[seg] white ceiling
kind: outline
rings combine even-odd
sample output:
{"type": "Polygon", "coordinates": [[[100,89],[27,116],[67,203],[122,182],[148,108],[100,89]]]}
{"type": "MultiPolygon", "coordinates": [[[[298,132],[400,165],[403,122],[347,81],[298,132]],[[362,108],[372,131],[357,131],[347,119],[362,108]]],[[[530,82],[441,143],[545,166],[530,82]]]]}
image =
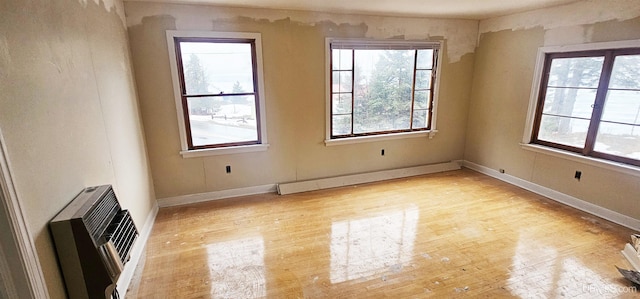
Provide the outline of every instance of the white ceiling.
{"type": "Polygon", "coordinates": [[[536,9],[582,1],[585,0],[124,0],[128,1],[148,1],[170,3],[204,4],[240,7],[285,9],[308,11],[351,13],[377,15],[428,17],[456,18],[473,19],[483,19],[536,9]]]}

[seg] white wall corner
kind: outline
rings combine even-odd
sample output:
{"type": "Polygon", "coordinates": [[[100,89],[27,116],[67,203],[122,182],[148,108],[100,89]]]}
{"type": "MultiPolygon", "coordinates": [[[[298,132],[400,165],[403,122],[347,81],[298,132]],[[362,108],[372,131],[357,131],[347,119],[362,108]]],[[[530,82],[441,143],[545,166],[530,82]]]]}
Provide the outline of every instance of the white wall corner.
{"type": "Polygon", "coordinates": [[[640,232],[640,220],[631,217],[608,209],[577,198],[557,191],[525,180],[508,174],[502,173],[497,170],[465,160],[462,167],[468,168],[524,189],[543,196],[563,204],[615,223],[640,232]]]}
{"type": "Polygon", "coordinates": [[[142,257],[151,233],[159,208],[158,204],[155,202],[152,208],[148,215],[142,228],[139,232],[139,235],[130,253],[130,260],[126,265],[117,282],[117,290],[121,298],[126,298],[126,293],[127,291],[142,257]]]}

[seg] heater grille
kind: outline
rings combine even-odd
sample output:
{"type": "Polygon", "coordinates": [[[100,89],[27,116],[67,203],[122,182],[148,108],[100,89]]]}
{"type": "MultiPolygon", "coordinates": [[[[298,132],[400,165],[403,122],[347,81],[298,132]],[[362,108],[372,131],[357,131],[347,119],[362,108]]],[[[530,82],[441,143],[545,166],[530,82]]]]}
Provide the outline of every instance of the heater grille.
{"type": "Polygon", "coordinates": [[[88,231],[90,232],[94,240],[99,240],[105,229],[120,209],[120,206],[116,199],[113,189],[109,188],[104,194],[99,195],[99,199],[92,208],[83,218],[88,231]]]}
{"type": "Polygon", "coordinates": [[[138,235],[137,229],[129,212],[121,208],[113,189],[109,184],[85,189],[68,204],[50,223],[50,227],[56,247],[68,294],[70,298],[109,298],[115,287],[117,280],[130,256],[130,252],[138,235]]]}
{"type": "Polygon", "coordinates": [[[117,214],[114,221],[109,227],[105,235],[106,241],[111,241],[116,249],[123,264],[129,259],[129,254],[133,244],[137,236],[136,228],[128,211],[124,210],[117,214]]]}

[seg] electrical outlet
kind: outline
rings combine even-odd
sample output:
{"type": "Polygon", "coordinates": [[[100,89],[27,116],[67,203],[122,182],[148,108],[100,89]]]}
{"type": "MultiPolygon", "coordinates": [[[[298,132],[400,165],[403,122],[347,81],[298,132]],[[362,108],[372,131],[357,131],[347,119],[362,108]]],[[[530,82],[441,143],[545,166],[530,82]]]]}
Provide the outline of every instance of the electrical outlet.
{"type": "Polygon", "coordinates": [[[228,165],[226,167],[226,173],[231,173],[231,167],[232,166],[228,165]]]}
{"type": "Polygon", "coordinates": [[[574,177],[576,179],[579,181],[580,181],[582,172],[580,171],[576,171],[574,177]]]}

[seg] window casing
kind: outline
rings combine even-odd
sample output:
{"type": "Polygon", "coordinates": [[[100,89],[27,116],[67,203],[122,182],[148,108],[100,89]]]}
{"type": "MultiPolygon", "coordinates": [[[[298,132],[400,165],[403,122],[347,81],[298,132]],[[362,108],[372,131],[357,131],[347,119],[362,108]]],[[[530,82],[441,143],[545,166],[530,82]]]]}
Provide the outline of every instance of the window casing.
{"type": "Polygon", "coordinates": [[[626,47],[622,48],[605,48],[590,50],[551,52],[544,53],[544,62],[540,76],[540,81],[531,133],[530,143],[572,152],[585,156],[598,158],[632,165],[640,166],[640,47],[626,47]]]}
{"type": "Polygon", "coordinates": [[[183,156],[199,156],[205,154],[220,154],[264,150],[266,146],[266,129],[260,34],[250,33],[199,32],[167,31],[167,38],[178,118],[183,156]]]}
{"type": "Polygon", "coordinates": [[[376,41],[348,40],[327,39],[328,79],[328,95],[327,140],[340,140],[358,137],[372,137],[384,135],[406,136],[410,132],[435,132],[435,113],[437,105],[437,70],[440,46],[440,42],[376,41]]]}

